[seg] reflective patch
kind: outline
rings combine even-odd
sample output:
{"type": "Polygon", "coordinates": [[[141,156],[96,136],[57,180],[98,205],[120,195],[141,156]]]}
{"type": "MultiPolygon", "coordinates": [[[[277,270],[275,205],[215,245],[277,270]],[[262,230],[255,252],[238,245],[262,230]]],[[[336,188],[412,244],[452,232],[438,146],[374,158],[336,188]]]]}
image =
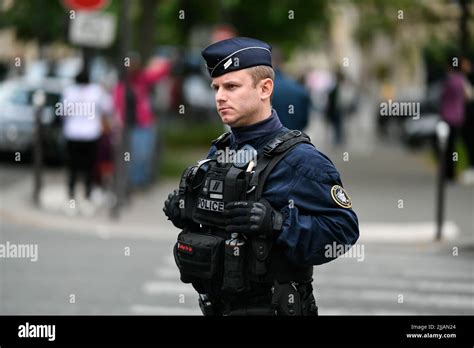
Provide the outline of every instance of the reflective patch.
{"type": "Polygon", "coordinates": [[[226,70],[232,63],[232,58],[228,58],[230,59],[224,64],[224,70],[226,70]]]}
{"type": "Polygon", "coordinates": [[[331,189],[331,195],[334,201],[340,206],[344,208],[350,208],[352,207],[352,203],[350,198],[344,188],[339,185],[334,185],[331,189]]]}
{"type": "Polygon", "coordinates": [[[221,212],[224,210],[224,202],[215,201],[199,198],[198,201],[198,208],[203,210],[221,212]]]}
{"type": "Polygon", "coordinates": [[[223,181],[221,180],[212,180],[211,178],[210,183],[210,189],[209,187],[210,192],[218,193],[222,193],[223,191],[223,181]]]}
{"type": "Polygon", "coordinates": [[[177,249],[181,252],[183,252],[192,255],[194,251],[193,252],[193,247],[191,245],[180,242],[178,242],[177,245],[177,249]]]}

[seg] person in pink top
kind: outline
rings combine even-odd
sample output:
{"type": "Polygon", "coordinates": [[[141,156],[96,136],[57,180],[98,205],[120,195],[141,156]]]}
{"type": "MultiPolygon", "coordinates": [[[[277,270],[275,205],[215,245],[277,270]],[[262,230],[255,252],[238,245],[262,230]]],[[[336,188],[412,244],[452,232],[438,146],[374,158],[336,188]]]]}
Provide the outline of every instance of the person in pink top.
{"type": "Polygon", "coordinates": [[[455,177],[455,164],[454,157],[455,145],[465,120],[465,102],[466,98],[465,91],[465,77],[460,68],[449,65],[448,72],[443,88],[441,99],[441,118],[449,125],[450,131],[447,145],[446,158],[446,169],[445,173],[447,180],[453,181],[455,177]]]}
{"type": "Polygon", "coordinates": [[[113,91],[113,98],[115,107],[119,121],[122,126],[127,122],[128,128],[130,132],[130,161],[129,184],[133,187],[144,187],[149,184],[152,176],[152,165],[153,153],[155,149],[157,120],[153,113],[150,98],[150,93],[154,85],[168,75],[171,69],[171,65],[169,61],[160,58],[155,60],[147,69],[142,69],[140,57],[137,53],[130,56],[130,65],[128,69],[128,74],[130,90],[125,91],[125,84],[123,80],[118,83],[113,91]],[[125,110],[126,98],[128,101],[128,110],[125,110]]]}

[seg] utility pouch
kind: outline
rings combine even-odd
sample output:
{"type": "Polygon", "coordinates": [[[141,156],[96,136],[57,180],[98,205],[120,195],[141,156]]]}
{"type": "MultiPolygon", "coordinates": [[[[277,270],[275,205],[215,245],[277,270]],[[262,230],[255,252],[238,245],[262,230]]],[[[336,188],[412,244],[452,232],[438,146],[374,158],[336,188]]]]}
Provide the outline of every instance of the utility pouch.
{"type": "Polygon", "coordinates": [[[222,290],[231,293],[241,293],[247,290],[248,286],[246,270],[247,258],[247,244],[243,240],[235,238],[237,239],[230,239],[225,242],[223,283],[222,290]]]}
{"type": "Polygon", "coordinates": [[[183,231],[178,236],[178,240],[174,247],[174,254],[176,263],[180,271],[182,283],[191,283],[195,278],[208,280],[218,277],[222,271],[222,256],[224,239],[215,235],[183,231]]]}
{"type": "Polygon", "coordinates": [[[270,271],[270,253],[272,246],[272,241],[268,239],[264,238],[257,237],[250,239],[248,264],[248,268],[249,280],[253,282],[262,283],[273,283],[273,279],[272,275],[270,271]]]}
{"type": "Polygon", "coordinates": [[[199,306],[204,316],[213,316],[214,314],[212,304],[206,294],[200,294],[198,300],[199,306]]]}
{"type": "Polygon", "coordinates": [[[301,306],[302,308],[301,297],[297,287],[294,282],[282,283],[278,283],[276,280],[273,290],[272,302],[272,306],[278,315],[285,316],[297,316],[302,315],[301,306]]]}

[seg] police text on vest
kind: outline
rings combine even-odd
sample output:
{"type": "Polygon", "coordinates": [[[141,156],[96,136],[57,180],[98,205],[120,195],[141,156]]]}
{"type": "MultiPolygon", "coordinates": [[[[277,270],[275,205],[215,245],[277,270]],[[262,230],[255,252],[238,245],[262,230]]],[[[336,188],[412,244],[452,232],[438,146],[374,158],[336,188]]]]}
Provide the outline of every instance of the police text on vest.
{"type": "Polygon", "coordinates": [[[224,208],[224,204],[223,202],[208,200],[200,198],[199,197],[198,204],[198,208],[204,210],[213,211],[222,212],[224,208]]]}

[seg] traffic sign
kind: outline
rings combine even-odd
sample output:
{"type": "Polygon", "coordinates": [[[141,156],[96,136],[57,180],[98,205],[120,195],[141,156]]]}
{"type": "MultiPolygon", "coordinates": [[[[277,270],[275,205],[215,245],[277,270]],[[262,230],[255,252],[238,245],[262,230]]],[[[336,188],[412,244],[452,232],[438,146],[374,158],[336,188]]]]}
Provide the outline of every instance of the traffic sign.
{"type": "Polygon", "coordinates": [[[110,0],[62,0],[63,3],[66,8],[73,10],[94,11],[96,11],[104,8],[109,4],[110,0]]]}
{"type": "Polygon", "coordinates": [[[105,48],[110,46],[115,38],[116,28],[116,18],[113,14],[101,12],[77,11],[74,17],[70,19],[69,35],[69,39],[71,43],[81,46],[99,48],[105,48]]]}

